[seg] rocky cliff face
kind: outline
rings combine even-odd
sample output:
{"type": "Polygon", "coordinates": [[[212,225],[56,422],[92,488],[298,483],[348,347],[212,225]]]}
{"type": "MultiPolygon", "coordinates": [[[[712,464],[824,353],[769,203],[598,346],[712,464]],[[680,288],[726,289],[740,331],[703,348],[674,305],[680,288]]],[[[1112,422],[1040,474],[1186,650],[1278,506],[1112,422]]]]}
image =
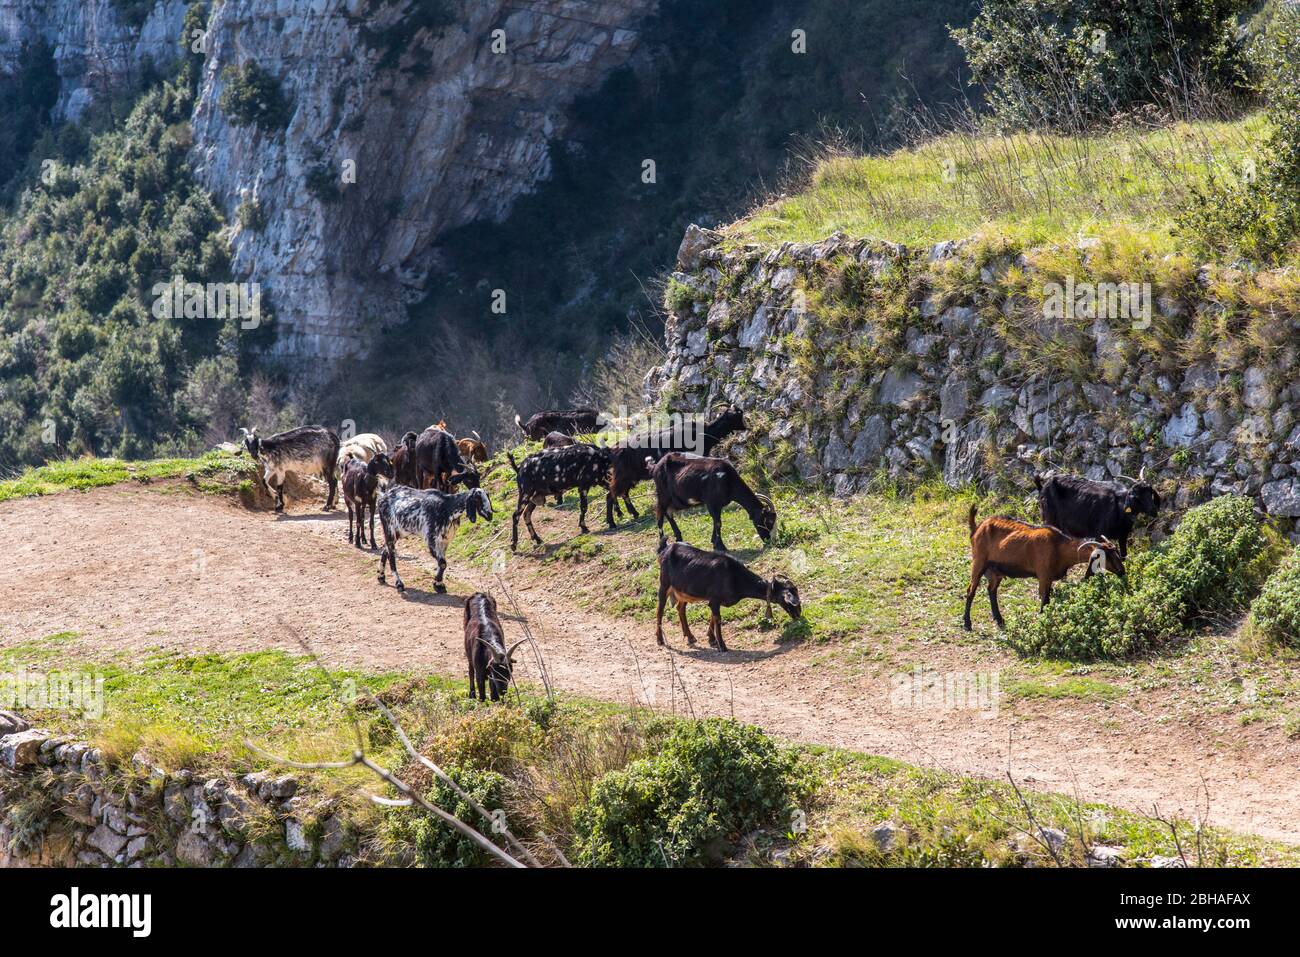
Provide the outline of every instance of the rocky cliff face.
{"type": "Polygon", "coordinates": [[[403,320],[405,303],[420,295],[433,262],[432,243],[442,232],[476,220],[501,218],[519,195],[548,173],[550,144],[564,131],[566,106],[629,56],[637,44],[636,21],[655,6],[655,0],[535,0],[523,3],[487,0],[464,3],[440,35],[420,31],[393,67],[381,67],[384,50],[369,48],[364,30],[392,22],[404,5],[383,6],[364,0],[314,0],[310,3],[263,0],[227,0],[213,9],[204,79],[194,119],[196,165],[199,176],[232,214],[244,199],[256,200],[267,220],[263,229],[237,231],[233,241],[236,271],[266,286],[277,311],[278,349],[287,356],[336,358],[365,352],[375,325],[403,320]],[[225,68],[255,61],[278,78],[292,105],[292,118],[283,133],[270,134],[254,126],[234,126],[218,106],[225,68]],[[320,200],[305,187],[308,174],[320,167],[338,181],[338,200],[320,200]],[[492,33],[497,30],[506,50],[494,53],[492,33]]]}
{"type": "Polygon", "coordinates": [[[669,294],[674,309],[667,327],[668,360],[647,377],[648,398],[685,411],[726,399],[743,407],[752,427],[743,441],[767,463],[845,494],[864,488],[877,474],[905,480],[939,472],[953,486],[974,482],[1029,488],[1031,472],[1063,468],[1100,480],[1137,475],[1143,466],[1179,508],[1224,492],[1254,495],[1268,513],[1287,522],[1300,517],[1300,385],[1294,374],[1300,348],[1300,279],[1284,272],[1254,274],[1169,260],[1131,277],[1151,311],[1122,316],[1055,315],[1046,307],[1056,286],[1081,289],[1099,278],[1115,280],[1116,264],[1102,247],[998,254],[971,244],[950,242],[919,250],[836,235],[816,244],[728,249],[716,234],[692,226],[684,242],[669,294]]]}
{"type": "Polygon", "coordinates": [[[173,60],[179,53],[179,41],[187,0],[159,0],[139,27],[125,22],[112,0],[0,0],[0,76],[13,75],[23,43],[42,38],[52,46],[60,80],[60,96],[54,111],[55,119],[78,119],[95,98],[138,82],[145,64],[150,61],[161,66],[173,60]]]}
{"type": "MultiPolygon", "coordinates": [[[[405,319],[405,304],[420,296],[435,259],[431,248],[438,235],[473,221],[501,219],[516,199],[549,173],[552,144],[566,131],[566,111],[576,96],[597,86],[610,70],[625,63],[638,46],[637,24],[658,5],[650,0],[446,0],[447,27],[404,31],[412,6],[407,0],[226,0],[211,7],[202,84],[194,116],[193,164],[234,223],[241,203],[255,200],[263,219],[258,228],[232,227],[235,271],[242,280],[260,283],[276,314],[278,352],[298,364],[366,353],[375,327],[405,319]],[[283,131],[233,124],[219,106],[226,70],[254,62],[278,79],[292,115],[283,131]],[[306,188],[311,174],[334,182],[338,196],[306,188]]],[[[16,63],[22,41],[40,34],[52,44],[63,85],[57,115],[75,119],[94,97],[137,76],[147,56],[162,64],[177,56],[187,2],[160,0],[138,29],[124,22],[112,0],[0,0],[0,72],[16,63]]]]}

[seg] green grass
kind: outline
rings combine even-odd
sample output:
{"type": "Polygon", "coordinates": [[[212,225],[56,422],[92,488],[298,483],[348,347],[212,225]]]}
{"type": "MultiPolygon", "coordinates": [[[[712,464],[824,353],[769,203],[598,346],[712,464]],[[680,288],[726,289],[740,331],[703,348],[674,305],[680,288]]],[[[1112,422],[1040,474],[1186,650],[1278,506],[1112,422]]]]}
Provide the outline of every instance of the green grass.
{"type": "MultiPolygon", "coordinates": [[[[536,690],[524,688],[524,707],[476,704],[465,699],[461,680],[413,673],[366,674],[337,670],[324,673],[308,659],[275,651],[250,654],[155,655],[136,661],[83,654],[75,634],[63,633],[0,650],[0,670],[85,671],[104,677],[105,714],[95,721],[59,712],[26,712],[38,725],[99,744],[113,763],[124,764],[139,749],[171,769],[184,767],[222,775],[268,765],[242,748],[245,738],[300,760],[338,760],[354,747],[341,698],[355,687],[384,697],[425,752],[467,767],[492,767],[546,785],[539,794],[562,808],[582,794],[579,777],[622,765],[662,738],[663,722],[633,709],[565,695],[542,718],[536,690]],[[594,763],[582,770],[572,762],[575,756],[594,763]]],[[[786,848],[785,863],[819,865],[1002,866],[1021,862],[1054,863],[1046,852],[1015,835],[1033,827],[1021,799],[1007,783],[968,778],[838,749],[811,746],[797,748],[816,786],[803,807],[806,827],[761,832],[732,852],[739,863],[770,864],[775,850],[786,848]],[[871,843],[870,830],[885,820],[904,828],[899,849],[885,856],[871,843]],[[1018,859],[1011,846],[1014,839],[1026,846],[1018,859]]],[[[1058,828],[1070,836],[1060,862],[1081,864],[1085,842],[1123,845],[1129,860],[1178,854],[1166,824],[1136,814],[1059,795],[1025,792],[1024,798],[1040,826],[1058,828]]],[[[1233,834],[1208,830],[1202,840],[1205,864],[1271,865],[1300,863],[1300,849],[1233,834]]],[[[368,749],[381,763],[400,768],[403,754],[383,719],[364,707],[357,712],[368,749]]],[[[365,771],[300,773],[307,787],[356,799],[358,787],[375,792],[379,786],[365,771]]],[[[382,833],[382,817],[353,800],[363,831],[382,833]]],[[[1196,841],[1193,826],[1184,820],[1175,825],[1193,863],[1196,841]]]]}
{"type": "Polygon", "coordinates": [[[1053,682],[1029,679],[1014,682],[1002,690],[1012,698],[1032,698],[1050,700],[1072,699],[1087,700],[1111,700],[1124,694],[1124,689],[1113,683],[1082,676],[1068,678],[1053,682]]]}
{"type": "MultiPolygon", "coordinates": [[[[131,480],[143,482],[194,475],[196,481],[227,473],[241,476],[255,474],[256,465],[249,458],[216,451],[193,458],[171,458],[134,462],[110,458],[87,457],[54,461],[43,466],[26,469],[14,478],[0,481],[0,502],[22,497],[48,495],[71,490],[83,491],[92,488],[122,483],[131,480]]],[[[199,482],[201,488],[213,484],[199,482]]]]}
{"type": "Polygon", "coordinates": [[[1193,186],[1204,184],[1212,171],[1236,177],[1244,159],[1254,153],[1265,126],[1262,117],[1254,116],[1234,122],[1200,122],[1153,130],[1122,130],[1083,137],[1025,134],[1010,136],[952,134],[883,156],[833,157],[821,161],[804,190],[758,209],[726,230],[729,240],[739,243],[815,242],[838,230],[852,236],[921,244],[982,234],[1006,235],[1027,247],[1120,229],[1135,232],[1159,254],[1173,249],[1172,219],[1193,186]]]}

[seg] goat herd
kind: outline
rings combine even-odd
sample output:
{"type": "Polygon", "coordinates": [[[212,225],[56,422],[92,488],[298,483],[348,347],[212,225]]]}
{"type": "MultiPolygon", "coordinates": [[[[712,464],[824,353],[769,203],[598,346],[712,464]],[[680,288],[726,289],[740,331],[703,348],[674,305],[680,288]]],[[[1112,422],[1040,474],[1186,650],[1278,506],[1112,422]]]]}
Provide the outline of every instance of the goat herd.
{"type": "MultiPolygon", "coordinates": [[[[653,482],[659,539],[656,639],[663,646],[663,618],[667,601],[675,604],[682,632],[690,646],[696,643],[686,619],[686,605],[700,602],[710,607],[709,644],[724,652],[720,610],[748,598],[778,604],[794,619],[802,615],[798,589],[785,575],[764,579],[727,553],[722,537],[722,512],[732,502],[746,512],[764,545],[770,540],[778,518],[772,501],[750,489],[730,460],[711,455],[721,439],[747,428],[741,411],[727,406],[704,425],[702,455],[687,447],[677,431],[637,434],[613,446],[582,442],[574,436],[596,432],[600,418],[595,410],[546,411],[516,422],[526,437],[544,444],[518,464],[512,454],[505,455],[517,477],[518,496],[512,519],[511,550],[516,550],[521,516],[533,542],[544,544],[531,519],[536,508],[575,489],[579,497],[579,529],[587,533],[588,494],[597,487],[605,490],[606,525],[614,529],[625,505],[633,520],[639,517],[629,493],[641,481],[653,482]],[[701,505],[712,518],[711,552],[684,543],[674,514],[701,505]],[[676,540],[669,542],[662,531],[667,520],[676,540]]],[[[374,525],[377,512],[383,534],[378,580],[386,584],[385,566],[392,570],[398,591],[405,591],[396,564],[396,544],[403,534],[422,539],[437,564],[434,591],[445,593],[446,549],[462,518],[492,520],[493,509],[478,469],[490,456],[478,433],[457,440],[442,421],[419,434],[407,431],[391,454],[381,436],[363,433],[343,441],[323,426],[304,426],[266,437],[244,429],[244,448],[263,468],[263,481],[282,512],[286,474],[321,475],[328,487],[325,510],[333,509],[339,486],[349,515],[348,540],[359,547],[377,547],[374,525]]],[[[970,609],[981,579],[986,580],[993,619],[1003,628],[996,592],[1004,578],[1036,578],[1041,605],[1048,603],[1053,585],[1075,565],[1087,563],[1087,575],[1109,572],[1124,576],[1124,560],[1136,515],[1157,515],[1161,501],[1142,471],[1123,488],[1071,476],[1035,476],[1043,526],[995,515],[977,525],[975,506],[968,513],[973,564],[965,604],[964,627],[971,629],[970,609]]],[[[464,628],[471,697],[500,699],[509,683],[514,645],[507,647],[493,597],[480,592],[466,598],[464,628]]]]}

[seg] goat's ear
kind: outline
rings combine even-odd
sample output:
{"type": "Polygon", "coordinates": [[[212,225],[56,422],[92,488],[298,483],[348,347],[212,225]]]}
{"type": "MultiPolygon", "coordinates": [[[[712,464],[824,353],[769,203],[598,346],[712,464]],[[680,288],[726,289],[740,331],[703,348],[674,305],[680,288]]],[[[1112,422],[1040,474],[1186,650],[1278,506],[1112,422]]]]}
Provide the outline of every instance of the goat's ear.
{"type": "Polygon", "coordinates": [[[471,618],[471,607],[473,596],[466,599],[464,606],[464,623],[467,627],[471,618]]]}

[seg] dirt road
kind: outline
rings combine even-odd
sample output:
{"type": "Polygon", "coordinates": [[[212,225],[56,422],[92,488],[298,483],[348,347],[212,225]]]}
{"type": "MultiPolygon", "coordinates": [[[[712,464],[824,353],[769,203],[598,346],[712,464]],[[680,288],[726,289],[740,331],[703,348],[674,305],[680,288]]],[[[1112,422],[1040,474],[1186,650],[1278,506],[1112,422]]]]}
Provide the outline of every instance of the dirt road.
{"type": "MultiPolygon", "coordinates": [[[[888,676],[856,677],[820,661],[826,650],[799,644],[758,646],[723,653],[687,648],[672,629],[673,652],[657,649],[648,625],[579,610],[568,598],[564,573],[514,561],[503,574],[537,637],[557,688],[620,702],[636,701],[698,715],[732,715],[788,739],[841,746],[962,773],[1004,779],[1009,769],[1019,783],[1139,810],[1195,817],[1208,792],[1212,824],[1300,843],[1300,781],[1297,746],[1243,734],[1225,744],[1220,729],[1091,701],[1019,702],[1013,713],[896,706],[888,676]]],[[[501,590],[491,576],[452,563],[447,596],[431,592],[430,561],[406,539],[398,556],[408,588],[405,596],[376,582],[377,557],[344,543],[346,516],[305,509],[282,516],[250,511],[220,498],[186,491],[121,486],[0,504],[0,525],[8,534],[8,558],[0,568],[0,643],[10,645],[57,632],[74,631],[87,646],[119,652],[171,649],[237,651],[279,647],[295,652],[276,619],[290,620],[327,663],[369,670],[414,669],[457,675],[462,673],[461,622],[463,597],[480,587],[501,590]]],[[[938,644],[924,649],[928,667],[963,671],[997,667],[969,650],[938,644]]],[[[537,667],[522,654],[520,678],[536,681],[537,667]]]]}

